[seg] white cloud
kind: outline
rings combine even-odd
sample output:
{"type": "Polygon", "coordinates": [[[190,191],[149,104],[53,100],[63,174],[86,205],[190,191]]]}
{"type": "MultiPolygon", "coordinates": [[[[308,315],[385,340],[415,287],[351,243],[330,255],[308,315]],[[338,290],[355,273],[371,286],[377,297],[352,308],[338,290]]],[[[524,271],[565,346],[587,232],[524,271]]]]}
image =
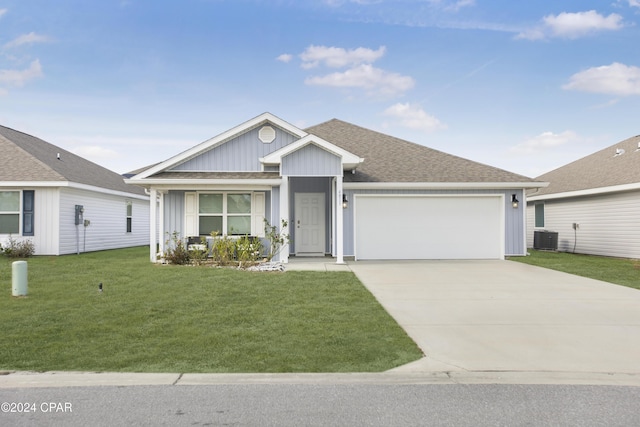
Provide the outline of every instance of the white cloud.
{"type": "Polygon", "coordinates": [[[39,60],[35,59],[30,65],[28,69],[22,70],[5,70],[7,69],[0,70],[0,85],[5,86],[21,87],[28,81],[43,76],[42,69],[39,60]]]}
{"type": "Polygon", "coordinates": [[[0,18],[7,13],[8,9],[0,9],[0,18]]]}
{"type": "Polygon", "coordinates": [[[444,7],[445,12],[446,11],[457,12],[464,7],[473,6],[475,5],[475,0],[458,0],[444,7]]]}
{"type": "Polygon", "coordinates": [[[640,0],[628,0],[628,3],[630,7],[640,7],[640,0]]]}
{"type": "Polygon", "coordinates": [[[594,9],[589,11],[572,13],[563,12],[557,15],[549,15],[544,17],[540,26],[528,29],[519,33],[516,38],[520,39],[537,40],[553,37],[572,39],[579,38],[598,31],[611,31],[623,28],[622,17],[623,16],[613,13],[606,17],[598,13],[594,9]]]}
{"type": "Polygon", "coordinates": [[[337,47],[315,46],[308,46],[300,56],[303,62],[302,67],[306,69],[314,68],[321,64],[331,68],[339,68],[359,65],[365,63],[369,64],[374,62],[385,54],[386,48],[382,46],[376,50],[360,47],[353,49],[346,49],[337,47]]]}
{"type": "Polygon", "coordinates": [[[293,57],[293,55],[289,54],[281,54],[275,59],[282,62],[287,63],[291,61],[293,57]]]}
{"type": "Polygon", "coordinates": [[[6,49],[18,47],[26,44],[30,44],[46,42],[50,41],[49,37],[41,35],[32,32],[27,34],[22,35],[11,41],[6,43],[3,47],[6,49]]]}
{"type": "Polygon", "coordinates": [[[569,82],[561,87],[566,90],[574,90],[620,96],[640,95],[640,67],[633,66],[629,66],[619,63],[614,63],[607,66],[594,67],[577,73],[570,77],[569,82]]]}
{"type": "Polygon", "coordinates": [[[383,115],[395,118],[401,126],[420,131],[431,132],[440,129],[445,129],[446,125],[436,118],[426,112],[418,105],[406,103],[396,103],[385,110],[383,115]]]}
{"type": "Polygon", "coordinates": [[[322,76],[309,77],[305,81],[306,84],[324,86],[350,88],[362,88],[367,90],[370,94],[395,95],[402,93],[412,88],[415,83],[413,78],[396,73],[392,73],[375,67],[369,64],[364,64],[351,68],[343,72],[337,72],[322,76]]]}
{"type": "Polygon", "coordinates": [[[548,131],[520,143],[510,149],[511,152],[522,154],[534,154],[550,150],[554,148],[577,140],[578,136],[575,132],[568,130],[558,134],[548,131]]]}

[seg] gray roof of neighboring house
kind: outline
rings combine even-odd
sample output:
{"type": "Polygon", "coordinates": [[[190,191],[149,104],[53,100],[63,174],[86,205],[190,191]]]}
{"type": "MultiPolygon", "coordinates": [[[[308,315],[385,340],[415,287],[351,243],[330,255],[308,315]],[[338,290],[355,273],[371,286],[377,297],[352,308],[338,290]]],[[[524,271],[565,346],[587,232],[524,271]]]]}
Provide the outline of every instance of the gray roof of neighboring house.
{"type": "Polygon", "coordinates": [[[136,194],[145,194],[142,188],[127,184],[123,181],[123,177],[116,173],[65,150],[38,138],[0,125],[0,177],[0,181],[36,182],[41,181],[66,181],[118,191],[136,194]]]}
{"type": "Polygon", "coordinates": [[[534,182],[533,179],[517,174],[452,155],[417,144],[361,127],[337,119],[333,119],[304,130],[365,159],[363,164],[358,167],[355,174],[345,174],[344,182],[436,182],[440,183],[493,182],[534,182]]]}
{"type": "Polygon", "coordinates": [[[536,197],[543,195],[599,188],[629,184],[640,183],[640,134],[618,143],[585,157],[537,177],[538,180],[550,182],[549,186],[541,189],[535,193],[536,197]]]}

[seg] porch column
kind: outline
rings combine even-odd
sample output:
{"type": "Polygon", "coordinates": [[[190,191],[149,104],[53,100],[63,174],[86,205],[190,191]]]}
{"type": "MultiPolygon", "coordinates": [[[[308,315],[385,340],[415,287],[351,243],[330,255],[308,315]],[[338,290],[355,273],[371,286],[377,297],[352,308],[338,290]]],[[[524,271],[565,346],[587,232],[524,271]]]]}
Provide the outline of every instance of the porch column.
{"type": "Polygon", "coordinates": [[[335,201],[336,211],[336,239],[335,237],[336,245],[336,264],[344,264],[343,253],[343,212],[344,210],[342,206],[343,186],[343,176],[336,176],[336,197],[335,201]]]}
{"type": "Polygon", "coordinates": [[[157,229],[157,192],[155,188],[151,188],[149,193],[150,199],[150,214],[149,218],[150,226],[150,258],[151,262],[156,262],[157,229]]]}
{"type": "Polygon", "coordinates": [[[159,191],[158,222],[158,228],[159,230],[157,234],[159,240],[158,244],[160,253],[164,253],[165,249],[164,226],[164,196],[166,193],[166,191],[159,191]]]}
{"type": "MultiPolygon", "coordinates": [[[[279,202],[280,212],[281,219],[277,219],[277,224],[278,228],[282,233],[281,224],[281,220],[285,221],[289,224],[288,229],[290,231],[294,225],[290,223],[289,212],[289,176],[283,176],[280,186],[279,202]]],[[[279,260],[284,263],[288,263],[289,253],[289,243],[284,243],[279,255],[279,260]]]]}

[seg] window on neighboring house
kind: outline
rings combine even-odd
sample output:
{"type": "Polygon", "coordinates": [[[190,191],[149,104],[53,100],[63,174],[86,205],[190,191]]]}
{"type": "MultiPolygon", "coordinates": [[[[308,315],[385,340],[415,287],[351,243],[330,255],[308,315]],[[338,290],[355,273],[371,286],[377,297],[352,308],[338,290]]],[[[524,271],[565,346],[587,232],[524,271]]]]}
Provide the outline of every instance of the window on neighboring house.
{"type": "Polygon", "coordinates": [[[17,234],[20,230],[20,191],[0,191],[0,234],[17,234]]]}
{"type": "Polygon", "coordinates": [[[126,205],[126,232],[131,234],[132,230],[132,202],[127,200],[126,205]]]}
{"type": "Polygon", "coordinates": [[[535,227],[545,227],[544,204],[542,203],[538,203],[536,204],[535,205],[535,227]]]}
{"type": "Polygon", "coordinates": [[[23,226],[22,232],[23,236],[34,236],[34,190],[23,190],[23,218],[22,220],[23,226]]]}
{"type": "Polygon", "coordinates": [[[251,234],[251,193],[200,193],[198,197],[199,233],[202,237],[208,235],[215,231],[220,234],[235,235],[246,235],[251,234]]]}

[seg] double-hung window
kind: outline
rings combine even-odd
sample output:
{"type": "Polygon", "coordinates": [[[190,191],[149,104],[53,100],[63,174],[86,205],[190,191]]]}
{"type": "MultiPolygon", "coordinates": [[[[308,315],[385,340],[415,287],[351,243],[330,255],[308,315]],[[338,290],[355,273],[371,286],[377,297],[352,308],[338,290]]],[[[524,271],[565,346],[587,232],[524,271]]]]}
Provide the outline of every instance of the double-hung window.
{"type": "Polygon", "coordinates": [[[199,235],[205,236],[215,232],[219,234],[234,235],[246,235],[251,234],[252,213],[251,209],[252,193],[199,193],[198,198],[198,215],[199,235]]]}
{"type": "Polygon", "coordinates": [[[20,191],[0,191],[0,234],[18,234],[20,231],[20,191]]]}

